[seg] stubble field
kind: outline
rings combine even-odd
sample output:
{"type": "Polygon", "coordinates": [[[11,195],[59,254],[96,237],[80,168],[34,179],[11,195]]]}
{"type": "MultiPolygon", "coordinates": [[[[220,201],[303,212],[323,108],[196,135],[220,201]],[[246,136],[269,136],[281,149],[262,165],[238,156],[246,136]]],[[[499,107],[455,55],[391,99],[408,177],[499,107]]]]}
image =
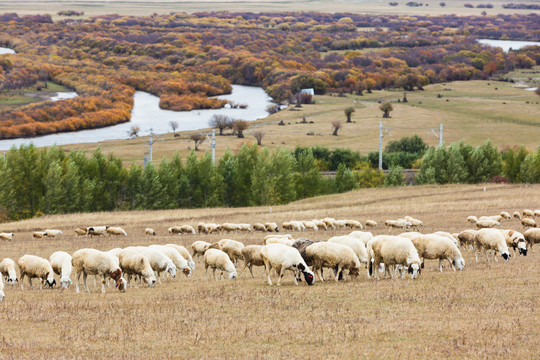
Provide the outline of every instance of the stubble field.
{"type": "MultiPolygon", "coordinates": [[[[487,264],[483,258],[476,264],[473,253],[462,251],[467,265],[463,272],[452,272],[446,264],[444,273],[437,272],[437,261],[428,261],[419,280],[367,280],[364,273],[355,281],[292,285],[292,276],[287,273],[281,287],[265,285],[262,268],[256,268],[255,279],[251,279],[248,271],[240,272],[237,281],[205,281],[203,265],[199,262],[193,276],[166,280],[154,288],[129,289],[123,295],[110,287],[103,296],[90,280],[91,293],[75,294],[74,287],[62,293],[58,290],[32,290],[6,286],[6,297],[0,305],[0,358],[110,358],[125,359],[176,358],[310,359],[373,358],[537,358],[540,328],[539,316],[540,294],[539,249],[526,256],[487,264]]],[[[0,225],[0,231],[16,232],[14,242],[1,242],[0,258],[9,257],[15,260],[26,253],[47,257],[55,250],[64,250],[71,253],[80,248],[91,247],[103,250],[131,245],[177,243],[188,247],[195,240],[216,241],[222,238],[233,238],[248,244],[262,243],[263,234],[196,235],[170,236],[165,233],[170,225],[204,222],[259,222],[330,217],[378,221],[410,215],[424,221],[423,233],[441,230],[456,232],[467,228],[466,215],[492,215],[500,212],[540,208],[540,186],[496,185],[479,185],[427,186],[361,190],[349,193],[314,198],[282,206],[231,209],[205,209],[77,214],[45,217],[0,225]],[[99,224],[118,225],[127,230],[128,237],[85,238],[72,236],[74,227],[99,224]],[[53,227],[65,231],[59,239],[33,240],[30,232],[53,227]],[[146,227],[153,227],[159,235],[153,238],[142,235],[146,227]]],[[[294,236],[322,240],[347,231],[293,233],[294,236]]],[[[504,223],[502,227],[524,231],[516,219],[504,223]]],[[[373,234],[388,233],[386,229],[378,227],[373,234]]]]}

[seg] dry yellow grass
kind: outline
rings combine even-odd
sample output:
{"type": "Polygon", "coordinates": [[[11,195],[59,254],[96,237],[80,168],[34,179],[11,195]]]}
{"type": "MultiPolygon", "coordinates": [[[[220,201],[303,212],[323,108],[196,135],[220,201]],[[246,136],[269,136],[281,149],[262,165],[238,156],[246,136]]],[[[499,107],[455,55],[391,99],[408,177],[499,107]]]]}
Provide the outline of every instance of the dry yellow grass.
{"type": "MultiPolygon", "coordinates": [[[[311,288],[303,284],[295,287],[289,274],[280,287],[264,285],[262,268],[255,268],[256,279],[251,279],[248,272],[240,272],[237,281],[205,281],[201,262],[191,278],[170,279],[155,288],[128,289],[123,295],[110,288],[105,296],[95,289],[90,293],[75,294],[73,288],[61,294],[58,290],[23,290],[6,286],[6,298],[0,305],[0,358],[34,359],[41,358],[119,358],[140,359],[157,358],[328,359],[357,358],[537,358],[540,339],[539,305],[540,300],[539,253],[537,249],[525,257],[487,264],[483,258],[477,265],[471,253],[463,252],[467,265],[463,272],[437,271],[437,262],[429,260],[419,280],[394,280],[368,281],[363,273],[358,280],[345,283],[317,282],[311,288]]],[[[168,236],[165,229],[174,224],[195,224],[199,221],[266,222],[327,217],[383,220],[409,215],[422,219],[425,225],[424,232],[443,230],[455,232],[469,227],[466,215],[493,215],[503,210],[510,211],[540,207],[540,186],[486,185],[461,185],[366,189],[344,194],[314,198],[282,206],[230,209],[206,209],[79,214],[45,217],[0,225],[0,231],[16,231],[14,242],[1,242],[0,258],[9,257],[15,259],[26,253],[48,257],[52,252],[60,249],[71,252],[84,247],[92,247],[104,250],[119,246],[174,242],[188,246],[195,240],[214,241],[227,236],[248,244],[261,243],[263,234],[198,235],[168,236]],[[123,226],[129,237],[75,238],[73,229],[79,225],[106,224],[123,226]],[[51,227],[64,230],[64,235],[58,239],[32,240],[31,231],[51,227]],[[153,227],[159,235],[151,238],[143,235],[145,227],[153,227]]],[[[345,231],[293,234],[322,240],[345,231]]],[[[517,220],[511,219],[503,226],[522,230],[517,220]]],[[[387,233],[385,229],[377,228],[374,234],[387,233]]]]}

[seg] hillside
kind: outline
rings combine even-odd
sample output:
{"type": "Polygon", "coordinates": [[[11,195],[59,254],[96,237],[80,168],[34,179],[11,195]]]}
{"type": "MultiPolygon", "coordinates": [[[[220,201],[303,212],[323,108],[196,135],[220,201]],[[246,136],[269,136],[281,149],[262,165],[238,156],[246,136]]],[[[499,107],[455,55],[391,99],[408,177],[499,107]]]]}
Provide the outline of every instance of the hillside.
{"type": "MultiPolygon", "coordinates": [[[[317,358],[338,359],[362,356],[380,358],[413,357],[425,358],[442,357],[470,358],[511,356],[521,358],[534,358],[538,347],[539,285],[538,269],[539,251],[535,250],[526,257],[486,264],[484,257],[477,264],[472,253],[463,250],[466,266],[463,272],[452,272],[445,263],[444,273],[439,273],[437,261],[426,261],[426,267],[418,280],[367,280],[363,271],[358,279],[344,283],[320,282],[309,288],[303,283],[294,287],[290,274],[286,274],[281,287],[265,286],[262,268],[255,268],[255,278],[251,279],[248,271],[240,271],[237,281],[205,281],[203,263],[198,263],[194,275],[189,278],[168,279],[153,289],[142,286],[122,294],[109,287],[105,296],[94,287],[90,276],[90,293],[75,294],[74,290],[32,290],[6,286],[6,297],[0,305],[3,340],[0,344],[1,356],[20,358],[51,358],[84,356],[88,358],[123,357],[134,359],[176,357],[203,358],[317,358]],[[520,341],[508,340],[508,333],[520,341]]],[[[75,251],[80,248],[90,247],[106,250],[114,247],[174,242],[188,247],[195,240],[215,241],[225,237],[237,239],[247,244],[261,243],[263,234],[196,235],[166,236],[166,228],[174,224],[195,224],[199,221],[236,221],[249,222],[320,218],[325,217],[383,220],[408,215],[423,219],[425,226],[423,232],[442,230],[453,232],[467,228],[466,215],[487,215],[538,207],[540,186],[465,186],[428,186],[362,190],[344,194],[309,199],[284,206],[251,208],[102,213],[49,216],[0,225],[0,231],[15,231],[14,242],[3,242],[0,256],[16,259],[26,253],[47,257],[55,250],[75,251]],[[73,236],[74,226],[105,224],[124,226],[129,237],[86,238],[73,236]],[[33,240],[30,232],[48,227],[59,228],[65,232],[60,238],[33,240]],[[142,235],[146,226],[153,227],[159,235],[152,238],[142,235]]],[[[346,231],[292,233],[296,237],[324,240],[346,231]]],[[[502,226],[522,230],[514,218],[502,226]]],[[[382,226],[374,234],[389,233],[382,226]]]]}

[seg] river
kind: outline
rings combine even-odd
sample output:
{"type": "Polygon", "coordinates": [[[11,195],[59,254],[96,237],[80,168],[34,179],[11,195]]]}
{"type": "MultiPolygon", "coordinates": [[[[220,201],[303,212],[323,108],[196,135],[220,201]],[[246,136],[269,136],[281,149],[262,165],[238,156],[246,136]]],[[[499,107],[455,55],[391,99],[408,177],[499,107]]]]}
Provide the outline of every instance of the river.
{"type": "Polygon", "coordinates": [[[479,39],[478,42],[482,44],[489,45],[493,47],[498,47],[502,48],[504,52],[508,52],[510,49],[517,50],[527,46],[537,45],[540,46],[540,42],[524,41],[503,40],[483,39],[479,39]]]}
{"type": "Polygon", "coordinates": [[[208,128],[208,120],[215,114],[219,114],[229,116],[235,119],[242,119],[248,121],[253,121],[267,116],[266,108],[271,103],[271,99],[262,88],[238,85],[232,85],[232,94],[220,96],[218,98],[230,100],[236,103],[249,105],[246,109],[234,108],[226,108],[206,110],[198,110],[178,112],[169,110],[163,110],[159,108],[159,98],[149,93],[139,91],[134,94],[134,106],[132,110],[131,118],[129,122],[103,128],[53,134],[38,137],[4,140],[0,140],[0,150],[7,150],[13,146],[32,143],[37,147],[83,143],[94,143],[107,140],[127,139],[130,128],[134,125],[140,126],[140,135],[147,135],[151,127],[156,135],[171,132],[170,121],[176,121],[178,125],[177,131],[187,131],[208,128]]]}

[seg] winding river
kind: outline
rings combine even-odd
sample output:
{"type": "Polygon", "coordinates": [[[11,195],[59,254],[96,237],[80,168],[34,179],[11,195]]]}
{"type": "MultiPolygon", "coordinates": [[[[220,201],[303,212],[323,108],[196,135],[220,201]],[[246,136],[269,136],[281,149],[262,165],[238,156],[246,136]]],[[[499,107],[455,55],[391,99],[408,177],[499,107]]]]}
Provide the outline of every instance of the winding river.
{"type": "MultiPolygon", "coordinates": [[[[228,108],[205,110],[198,110],[179,112],[159,109],[159,97],[139,91],[134,94],[134,106],[132,110],[131,118],[129,122],[103,128],[73,132],[60,133],[31,138],[0,140],[0,150],[7,150],[13,146],[32,143],[39,147],[43,146],[62,145],[81,143],[94,143],[107,140],[127,139],[130,128],[134,125],[140,126],[140,135],[147,135],[151,127],[155,134],[161,134],[171,132],[170,121],[176,121],[178,125],[177,131],[200,130],[208,127],[208,120],[215,114],[226,115],[236,119],[242,119],[248,121],[253,121],[267,116],[266,108],[270,104],[272,99],[266,94],[262,88],[237,85],[233,85],[231,94],[218,97],[220,98],[230,100],[236,103],[249,105],[246,109],[234,108],[228,108]]],[[[67,98],[75,93],[65,93],[71,95],[60,95],[67,98]]]]}
{"type": "Polygon", "coordinates": [[[489,45],[493,47],[498,47],[502,48],[504,52],[508,52],[510,49],[517,50],[527,46],[537,45],[540,46],[540,42],[524,41],[503,40],[483,39],[479,39],[478,42],[482,44],[489,45]]]}

